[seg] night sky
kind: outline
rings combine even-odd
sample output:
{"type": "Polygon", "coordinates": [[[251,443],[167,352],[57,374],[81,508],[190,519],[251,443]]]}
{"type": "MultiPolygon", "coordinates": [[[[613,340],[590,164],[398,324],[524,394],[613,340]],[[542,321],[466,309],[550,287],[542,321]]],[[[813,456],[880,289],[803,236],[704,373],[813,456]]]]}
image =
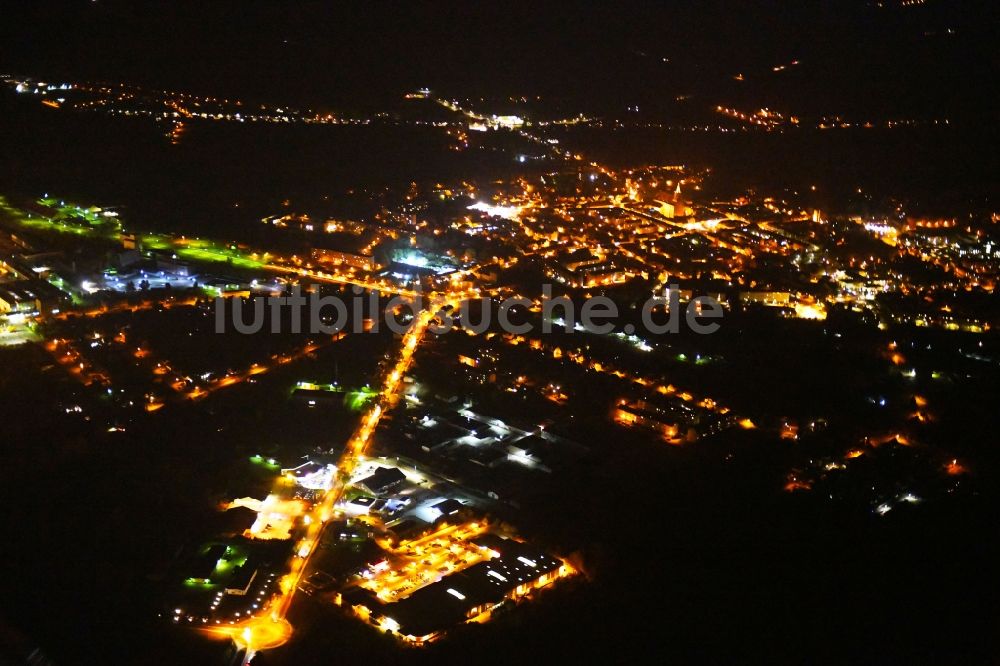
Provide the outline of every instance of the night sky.
{"type": "Polygon", "coordinates": [[[562,97],[599,109],[632,104],[657,104],[663,97],[689,93],[723,101],[781,104],[799,111],[892,113],[900,115],[959,113],[984,118],[995,112],[996,50],[990,46],[996,27],[992,2],[931,2],[911,9],[860,0],[823,3],[690,1],[545,8],[532,3],[401,3],[387,4],[232,2],[194,3],[97,2],[22,3],[4,8],[0,69],[53,78],[123,81],[150,86],[323,105],[398,96],[399,91],[425,85],[465,95],[542,95],[562,97]],[[771,67],[797,59],[801,68],[778,77],[768,73],[771,67]],[[730,78],[738,72],[747,78],[741,85],[730,78]]]}

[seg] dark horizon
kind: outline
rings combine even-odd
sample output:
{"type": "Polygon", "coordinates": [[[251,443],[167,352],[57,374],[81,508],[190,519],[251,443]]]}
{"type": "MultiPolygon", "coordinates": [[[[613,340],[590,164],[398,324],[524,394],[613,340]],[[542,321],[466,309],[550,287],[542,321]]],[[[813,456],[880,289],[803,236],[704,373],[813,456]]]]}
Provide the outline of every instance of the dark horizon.
{"type": "Polygon", "coordinates": [[[790,4],[773,0],[745,3],[675,2],[657,6],[641,3],[589,8],[585,13],[518,3],[470,8],[458,3],[358,6],[303,3],[287,7],[270,3],[135,3],[100,0],[54,4],[22,3],[6,11],[0,69],[41,78],[118,82],[198,94],[245,97],[263,102],[338,106],[355,102],[378,103],[423,85],[466,97],[546,96],[612,114],[632,105],[660,105],[665,97],[696,94],[704,104],[783,105],[788,113],[963,116],[975,121],[996,118],[996,100],[986,92],[1000,65],[990,45],[997,29],[991,3],[930,1],[910,7],[891,0],[790,4]],[[798,60],[799,66],[776,74],[772,68],[798,60]]]}

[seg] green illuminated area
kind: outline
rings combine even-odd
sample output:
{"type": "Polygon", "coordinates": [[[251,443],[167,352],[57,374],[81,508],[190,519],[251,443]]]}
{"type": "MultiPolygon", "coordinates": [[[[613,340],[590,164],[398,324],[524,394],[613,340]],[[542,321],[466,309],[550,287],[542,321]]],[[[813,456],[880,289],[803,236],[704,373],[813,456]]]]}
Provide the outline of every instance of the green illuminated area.
{"type": "MultiPolygon", "coordinates": [[[[216,560],[214,568],[207,577],[190,576],[184,580],[184,586],[191,588],[208,590],[226,586],[235,572],[249,560],[249,554],[245,549],[233,544],[227,544],[224,553],[216,560]]],[[[210,543],[202,546],[199,552],[199,557],[205,557],[213,547],[219,544],[210,543]]]]}
{"type": "Polygon", "coordinates": [[[11,206],[4,197],[0,196],[0,208],[8,218],[26,228],[61,233],[69,233],[81,236],[101,236],[116,239],[120,236],[121,228],[115,214],[98,207],[86,208],[50,198],[39,199],[36,203],[41,209],[36,213],[11,206]]]}
{"type": "Polygon", "coordinates": [[[71,233],[82,236],[94,235],[97,231],[93,228],[76,224],[67,224],[64,220],[48,219],[34,216],[27,212],[8,204],[5,198],[0,195],[0,208],[8,219],[26,228],[44,231],[51,231],[63,233],[71,233]]]}
{"type": "MultiPolygon", "coordinates": [[[[51,198],[40,199],[37,204],[45,208],[47,216],[40,216],[9,204],[5,198],[0,195],[0,209],[9,219],[25,228],[119,241],[122,237],[121,223],[114,214],[98,207],[84,207],[51,198]]],[[[228,244],[202,239],[177,238],[162,234],[150,233],[140,235],[141,246],[150,250],[171,251],[181,259],[209,263],[221,263],[245,269],[258,269],[266,265],[268,257],[266,253],[258,259],[256,254],[249,254],[242,251],[234,244],[228,244]]]]}
{"type": "Polygon", "coordinates": [[[193,261],[208,262],[223,262],[240,268],[255,269],[262,268],[266,264],[241,251],[234,245],[227,245],[203,239],[174,238],[160,234],[143,234],[141,238],[141,243],[146,249],[172,251],[180,258],[193,261]]]}
{"type": "Polygon", "coordinates": [[[250,458],[250,461],[255,464],[259,465],[272,470],[280,470],[280,464],[273,458],[265,458],[258,453],[250,458]]]}
{"type": "Polygon", "coordinates": [[[348,392],[346,396],[346,403],[351,410],[360,411],[365,408],[366,404],[378,395],[367,387],[361,390],[348,392]]]}
{"type": "Polygon", "coordinates": [[[49,283],[64,293],[68,295],[74,305],[82,305],[84,301],[78,292],[70,287],[63,278],[53,272],[46,278],[49,283]]]}
{"type": "Polygon", "coordinates": [[[696,354],[693,359],[684,353],[681,353],[676,356],[676,360],[680,362],[686,362],[693,361],[697,365],[705,365],[711,363],[717,359],[711,356],[696,354]]]}
{"type": "Polygon", "coordinates": [[[37,203],[47,208],[52,209],[55,213],[54,219],[71,221],[80,226],[84,223],[94,228],[112,229],[118,231],[121,225],[117,219],[117,214],[95,206],[84,207],[49,197],[40,199],[37,203]]]}
{"type": "Polygon", "coordinates": [[[335,384],[322,384],[306,381],[299,381],[293,389],[293,393],[298,390],[309,391],[320,391],[334,393],[345,393],[344,404],[350,409],[354,411],[362,411],[370,401],[377,397],[378,393],[373,389],[367,386],[354,390],[349,390],[345,387],[335,384]]]}
{"type": "Polygon", "coordinates": [[[306,381],[299,381],[296,385],[296,389],[316,391],[341,392],[345,389],[336,384],[322,384],[306,381]]]}

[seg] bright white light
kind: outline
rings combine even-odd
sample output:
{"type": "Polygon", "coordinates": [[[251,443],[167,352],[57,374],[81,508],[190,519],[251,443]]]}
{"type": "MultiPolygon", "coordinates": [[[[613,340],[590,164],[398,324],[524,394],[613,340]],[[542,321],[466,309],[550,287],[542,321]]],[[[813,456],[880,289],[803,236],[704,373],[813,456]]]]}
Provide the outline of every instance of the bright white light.
{"type": "Polygon", "coordinates": [[[457,591],[451,588],[448,588],[447,591],[450,594],[461,600],[465,600],[466,596],[457,591]]]}
{"type": "Polygon", "coordinates": [[[509,128],[518,127],[524,124],[524,120],[518,116],[514,115],[502,115],[495,118],[497,124],[501,126],[509,128]]]}
{"type": "Polygon", "coordinates": [[[894,233],[895,229],[887,224],[869,223],[865,223],[864,228],[869,231],[878,235],[882,235],[894,233]]]}
{"type": "Polygon", "coordinates": [[[426,257],[424,257],[417,253],[412,252],[405,255],[398,260],[401,263],[417,267],[425,267],[428,265],[428,261],[426,257]]]}
{"type": "Polygon", "coordinates": [[[516,221],[522,209],[516,206],[496,206],[483,202],[477,202],[467,207],[468,209],[483,212],[492,217],[499,217],[510,220],[516,221]]]}

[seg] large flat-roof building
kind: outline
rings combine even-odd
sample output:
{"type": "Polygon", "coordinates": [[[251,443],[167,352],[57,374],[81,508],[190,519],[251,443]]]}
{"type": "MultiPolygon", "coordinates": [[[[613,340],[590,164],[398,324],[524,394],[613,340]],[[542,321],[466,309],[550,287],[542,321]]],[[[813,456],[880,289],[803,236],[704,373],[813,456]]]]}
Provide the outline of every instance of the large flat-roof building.
{"type": "Polygon", "coordinates": [[[356,482],[354,485],[375,495],[384,493],[402,483],[407,478],[398,468],[379,467],[369,476],[356,482]]]}
{"type": "Polygon", "coordinates": [[[570,572],[570,568],[561,561],[528,544],[487,535],[477,545],[493,557],[460,572],[445,577],[421,589],[399,602],[383,605],[374,594],[364,590],[344,597],[355,613],[381,629],[409,642],[420,644],[435,640],[451,627],[486,615],[507,601],[514,601],[570,572]]]}
{"type": "Polygon", "coordinates": [[[61,298],[61,294],[55,287],[42,280],[32,279],[0,284],[0,314],[28,314],[37,313],[42,315],[50,313],[56,308],[61,298]]]}

